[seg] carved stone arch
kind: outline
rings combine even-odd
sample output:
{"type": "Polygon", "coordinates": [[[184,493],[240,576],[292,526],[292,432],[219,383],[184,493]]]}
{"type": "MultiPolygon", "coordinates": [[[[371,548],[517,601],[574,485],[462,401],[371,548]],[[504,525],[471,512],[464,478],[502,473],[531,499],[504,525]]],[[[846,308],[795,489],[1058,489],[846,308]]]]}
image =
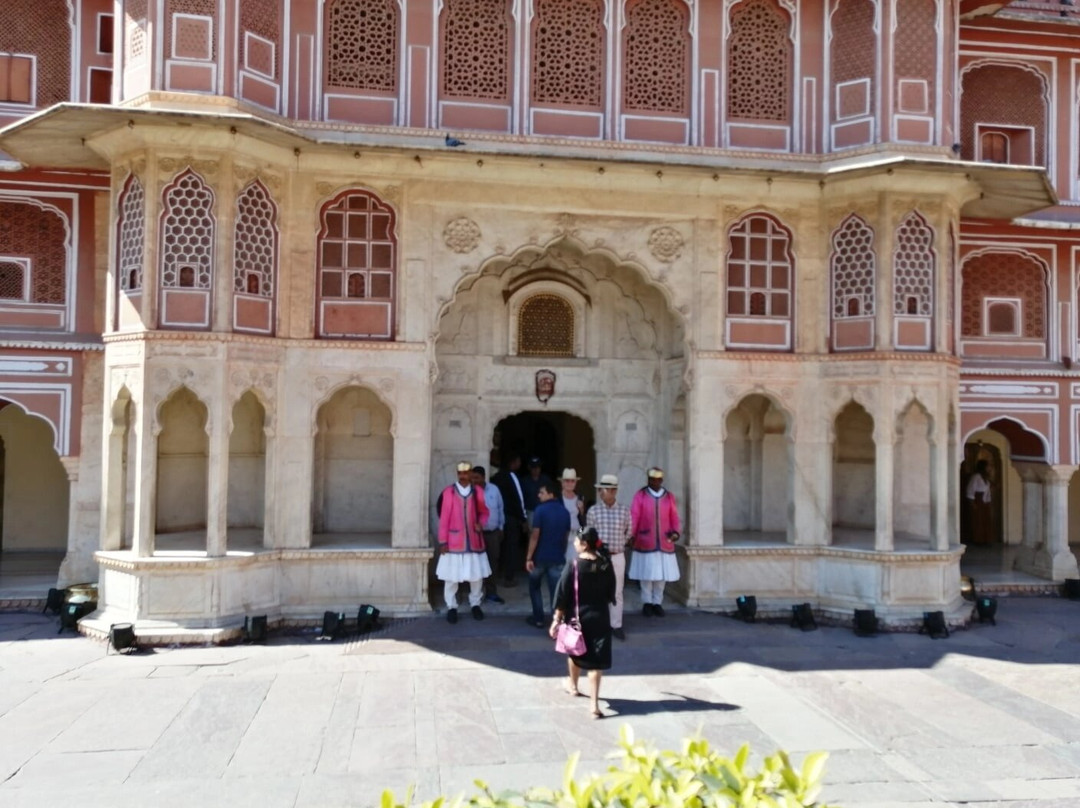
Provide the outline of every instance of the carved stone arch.
{"type": "Polygon", "coordinates": [[[334,398],[337,393],[351,387],[361,388],[370,392],[386,407],[390,415],[390,423],[389,432],[396,440],[396,429],[398,422],[398,413],[394,401],[386,395],[375,380],[361,380],[357,375],[331,384],[327,385],[320,395],[312,399],[308,422],[313,428],[317,423],[318,413],[324,405],[334,398]]]}
{"type": "MultiPolygon", "coordinates": [[[[969,333],[971,313],[967,311],[966,304],[969,299],[966,294],[979,294],[980,290],[965,292],[965,273],[971,260],[988,255],[1006,255],[1021,258],[1036,265],[1041,271],[1040,287],[1043,296],[1041,301],[1042,333],[1038,338],[1048,342],[1051,335],[1054,314],[1052,304],[1056,290],[1053,270],[1047,261],[1038,254],[1022,248],[1006,246],[988,246],[966,253],[959,262],[958,270],[960,327],[962,337],[982,336],[981,329],[978,334],[969,333]]],[[[1020,323],[1021,333],[1025,327],[1024,323],[1020,323]]]]}
{"type": "Polygon", "coordinates": [[[187,391],[204,408],[206,415],[205,429],[208,435],[212,434],[213,422],[212,410],[207,404],[205,399],[200,395],[196,388],[185,381],[180,381],[172,384],[164,395],[155,396],[152,408],[152,425],[154,435],[159,435],[164,426],[161,419],[161,414],[164,407],[179,394],[183,391],[187,391]]]}
{"type": "Polygon", "coordinates": [[[835,399],[829,411],[827,438],[830,443],[834,443],[836,438],[835,428],[837,419],[846,407],[853,403],[858,405],[870,416],[874,423],[875,443],[877,439],[878,424],[880,419],[876,400],[861,387],[850,387],[841,395],[835,399]]]}
{"type": "Polygon", "coordinates": [[[967,431],[959,442],[960,447],[966,445],[973,434],[982,430],[991,430],[999,433],[1008,441],[1010,449],[1010,456],[1012,456],[1014,440],[1006,433],[991,425],[1001,422],[1007,422],[1016,426],[1021,433],[1029,435],[1038,440],[1043,450],[1043,457],[1040,461],[1052,464],[1056,462],[1056,455],[1052,450],[1053,444],[1050,439],[1037,429],[1012,416],[1000,413],[988,412],[978,426],[967,431]]]}
{"type": "MultiPolygon", "coordinates": [[[[827,14],[828,22],[825,33],[827,46],[832,41],[833,19],[841,4],[850,0],[829,0],[827,8],[827,14]]],[[[881,32],[882,18],[882,3],[878,0],[864,0],[874,8],[874,14],[873,29],[874,33],[880,36],[881,32]]]]}
{"type": "Polygon", "coordinates": [[[614,451],[622,453],[635,453],[648,452],[651,446],[652,432],[649,420],[645,414],[636,409],[628,409],[619,414],[615,420],[614,427],[614,451]],[[632,440],[628,436],[632,432],[636,434],[632,440]],[[633,429],[628,428],[633,425],[633,429]]]}
{"type": "Polygon", "coordinates": [[[732,391],[719,415],[718,422],[720,426],[720,436],[721,442],[727,438],[727,425],[728,417],[748,398],[755,395],[760,396],[765,399],[783,416],[785,423],[785,441],[790,444],[795,443],[796,433],[796,422],[795,415],[783,402],[781,395],[770,387],[760,384],[740,387],[732,391]]]}
{"type": "Polygon", "coordinates": [[[937,420],[934,413],[934,408],[924,401],[924,395],[920,391],[912,390],[908,396],[901,400],[900,404],[895,408],[893,432],[897,438],[903,437],[903,423],[912,408],[917,408],[926,416],[928,424],[927,433],[924,437],[930,440],[934,437],[937,420]]]}
{"type": "Polygon", "coordinates": [[[275,431],[274,426],[275,409],[272,400],[258,384],[252,384],[241,389],[234,395],[230,396],[227,409],[229,421],[226,425],[229,434],[233,432],[232,412],[246,394],[251,393],[263,409],[264,415],[263,431],[265,435],[273,435],[275,431]]]}

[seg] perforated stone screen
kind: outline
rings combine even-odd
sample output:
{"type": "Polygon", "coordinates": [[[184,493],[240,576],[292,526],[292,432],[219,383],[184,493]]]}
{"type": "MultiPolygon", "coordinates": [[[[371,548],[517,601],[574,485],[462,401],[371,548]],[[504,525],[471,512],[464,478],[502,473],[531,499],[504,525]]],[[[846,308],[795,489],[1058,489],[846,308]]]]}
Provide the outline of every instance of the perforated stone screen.
{"type": "Polygon", "coordinates": [[[327,9],[326,57],[327,61],[327,84],[332,87],[390,92],[397,92],[398,45],[400,29],[400,9],[396,0],[335,0],[327,9]]]}
{"type": "Polygon", "coordinates": [[[875,287],[876,259],[873,247],[874,241],[873,231],[865,221],[856,215],[851,215],[834,233],[832,239],[832,252],[830,260],[833,318],[838,319],[853,317],[872,316],[875,312],[875,287]]]}
{"type": "Polygon", "coordinates": [[[691,44],[689,30],[689,9],[681,0],[639,0],[627,4],[626,24],[623,34],[624,66],[623,84],[624,106],[629,110],[685,115],[688,111],[691,44]]]}
{"type": "Polygon", "coordinates": [[[236,291],[268,298],[273,297],[277,262],[277,208],[268,191],[260,182],[254,182],[247,186],[238,198],[234,238],[234,287],[236,291]]]}
{"type": "Polygon", "coordinates": [[[936,258],[933,248],[934,235],[932,230],[918,213],[912,211],[900,224],[896,233],[894,260],[894,313],[902,315],[916,315],[933,316],[933,293],[936,270],[936,258]]]}
{"type": "Polygon", "coordinates": [[[514,28],[510,12],[510,4],[501,0],[447,0],[441,18],[441,90],[443,95],[449,97],[481,99],[504,102],[509,101],[511,42],[511,34],[514,28]]]}
{"type": "Polygon", "coordinates": [[[213,212],[213,195],[200,176],[189,170],[179,176],[166,190],[164,196],[164,213],[161,229],[161,283],[164,288],[185,288],[210,289],[212,280],[215,228],[213,212]]]}
{"type": "Polygon", "coordinates": [[[790,119],[793,46],[789,35],[790,19],[772,0],[748,0],[734,8],[731,17],[727,64],[728,70],[728,108],[730,117],[753,120],[788,123],[790,119]]]}
{"type": "Polygon", "coordinates": [[[251,63],[259,71],[276,79],[280,79],[280,56],[281,48],[280,35],[279,4],[278,0],[243,0],[239,5],[241,34],[239,38],[239,63],[242,65],[251,63]],[[274,44],[272,63],[263,64],[252,54],[247,52],[247,38],[243,35],[246,30],[274,44]]]}
{"type": "Polygon", "coordinates": [[[37,107],[44,107],[71,100],[71,30],[67,22],[71,13],[66,0],[5,0],[0,6],[0,52],[36,54],[36,96],[33,100],[37,107]]]}
{"type": "Polygon", "coordinates": [[[535,102],[547,104],[599,107],[603,101],[604,62],[606,33],[603,4],[598,0],[537,0],[532,43],[532,95],[535,102]]]}
{"type": "Polygon", "coordinates": [[[937,12],[935,0],[898,0],[896,8],[896,25],[893,48],[896,79],[920,79],[926,82],[927,94],[927,114],[933,114],[936,102],[936,66],[937,44],[936,18],[937,12]]]}
{"type": "Polygon", "coordinates": [[[143,186],[137,177],[130,176],[119,200],[119,247],[117,251],[118,273],[120,288],[126,291],[133,291],[141,289],[144,263],[145,196],[143,186]]]}
{"type": "Polygon", "coordinates": [[[23,264],[18,262],[0,260],[0,299],[13,300],[23,300],[24,296],[25,268],[23,264]]]}
{"type": "Polygon", "coordinates": [[[575,330],[574,312],[570,303],[563,298],[552,294],[537,294],[524,301],[519,311],[517,333],[517,354],[523,356],[574,357],[575,330]]]}
{"type": "Polygon", "coordinates": [[[355,191],[348,194],[324,210],[322,215],[323,229],[319,244],[320,268],[320,293],[322,298],[361,298],[389,300],[394,297],[394,278],[396,263],[396,236],[394,232],[394,216],[391,208],[368,191],[355,191]]]}
{"type": "Polygon", "coordinates": [[[167,0],[167,18],[169,22],[165,26],[165,53],[181,55],[190,58],[213,60],[217,58],[217,0],[167,0]],[[199,20],[191,20],[190,17],[202,17],[209,18],[209,23],[199,20]],[[174,22],[181,23],[175,25],[177,41],[173,41],[174,22]],[[177,19],[178,14],[187,15],[177,19]]]}
{"type": "Polygon", "coordinates": [[[0,255],[23,256],[29,259],[31,269],[30,290],[30,303],[62,304],[66,302],[67,253],[66,248],[67,233],[64,221],[56,212],[43,209],[29,203],[0,201],[0,255]]]}
{"type": "Polygon", "coordinates": [[[961,315],[961,333],[966,337],[977,337],[992,333],[983,323],[984,298],[1015,298],[1021,301],[1023,322],[1020,331],[1021,337],[1043,339],[1046,335],[1046,273],[1041,263],[1034,256],[1011,252],[987,252],[969,258],[962,266],[961,315]]]}
{"type": "Polygon", "coordinates": [[[1034,129],[1034,159],[1036,164],[1045,165],[1046,92],[1043,78],[1032,69],[996,64],[976,66],[963,74],[962,81],[962,94],[960,99],[962,156],[966,159],[976,159],[975,125],[980,122],[1009,126],[1030,127],[1034,129]]]}
{"type": "Polygon", "coordinates": [[[790,251],[790,233],[770,216],[752,215],[736,224],[729,233],[730,249],[727,264],[727,315],[732,316],[761,316],[789,318],[792,312],[791,295],[794,273],[793,260],[790,251]]]}
{"type": "MultiPolygon", "coordinates": [[[[868,80],[870,87],[867,109],[872,111],[875,92],[875,61],[877,57],[877,44],[874,30],[875,8],[871,0],[839,0],[839,4],[831,18],[832,29],[830,54],[833,84],[836,85],[851,81],[864,79],[868,80]]],[[[856,113],[853,109],[837,109],[834,114],[841,117],[856,113]]]]}

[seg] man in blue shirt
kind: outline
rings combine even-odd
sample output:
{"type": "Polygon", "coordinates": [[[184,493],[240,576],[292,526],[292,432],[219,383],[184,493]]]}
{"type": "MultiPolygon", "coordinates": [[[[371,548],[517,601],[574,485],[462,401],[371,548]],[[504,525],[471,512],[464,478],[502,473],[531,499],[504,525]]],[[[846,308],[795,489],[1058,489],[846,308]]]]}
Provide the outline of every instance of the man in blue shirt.
{"type": "Polygon", "coordinates": [[[541,584],[543,579],[547,578],[549,594],[553,609],[555,589],[564,567],[568,533],[571,528],[569,513],[557,498],[554,483],[544,482],[538,488],[539,504],[533,514],[532,526],[526,558],[526,567],[529,577],[529,591],[533,614],[525,620],[531,626],[542,629],[548,628],[544,616],[541,584]]]}

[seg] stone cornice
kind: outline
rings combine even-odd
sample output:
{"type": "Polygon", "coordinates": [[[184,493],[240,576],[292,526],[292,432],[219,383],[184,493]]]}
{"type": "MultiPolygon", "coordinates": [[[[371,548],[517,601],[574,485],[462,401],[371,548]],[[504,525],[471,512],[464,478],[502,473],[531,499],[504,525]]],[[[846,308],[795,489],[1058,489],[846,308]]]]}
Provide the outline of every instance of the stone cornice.
{"type": "Polygon", "coordinates": [[[104,345],[137,342],[211,342],[223,344],[233,344],[256,345],[279,348],[305,348],[421,352],[427,350],[424,343],[392,341],[309,339],[270,337],[224,332],[164,331],[140,331],[105,334],[103,338],[104,345]]]}
{"type": "Polygon", "coordinates": [[[794,545],[753,547],[741,546],[710,546],[690,545],[683,549],[691,560],[723,559],[735,557],[818,558],[839,558],[851,561],[871,562],[881,564],[931,563],[938,564],[960,558],[964,551],[961,546],[947,551],[919,551],[903,550],[888,552],[866,549],[826,546],[798,546],[794,545]]]}
{"type": "Polygon", "coordinates": [[[970,379],[984,376],[1001,377],[1043,378],[1050,379],[1058,378],[1069,379],[1080,379],[1080,369],[1068,370],[1061,368],[1046,367],[1038,368],[1022,368],[1018,367],[1004,368],[981,368],[962,365],[960,372],[961,380],[970,379]]]}
{"type": "Polygon", "coordinates": [[[104,342],[78,341],[56,341],[25,339],[16,339],[0,338],[0,349],[25,349],[59,351],[104,351],[104,342]]]}
{"type": "Polygon", "coordinates": [[[890,352],[814,353],[723,351],[700,350],[695,353],[696,359],[801,363],[816,362],[879,362],[883,361],[900,362],[931,362],[960,367],[961,363],[960,359],[950,354],[910,352],[890,352]]]}

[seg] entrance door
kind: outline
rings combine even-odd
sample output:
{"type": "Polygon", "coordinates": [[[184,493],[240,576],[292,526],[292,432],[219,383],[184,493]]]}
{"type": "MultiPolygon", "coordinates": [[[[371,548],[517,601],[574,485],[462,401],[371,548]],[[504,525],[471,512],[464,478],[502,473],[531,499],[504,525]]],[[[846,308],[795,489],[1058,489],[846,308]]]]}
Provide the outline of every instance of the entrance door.
{"type": "Polygon", "coordinates": [[[995,446],[979,441],[965,444],[964,461],[960,469],[961,521],[961,534],[963,543],[969,545],[1000,544],[1003,540],[1003,501],[1004,495],[1002,459],[1000,450],[995,446]],[[989,519],[981,518],[974,514],[972,504],[966,497],[967,485],[978,464],[983,461],[987,463],[990,488],[989,519]]]}
{"type": "Polygon", "coordinates": [[[587,421],[562,411],[525,411],[505,418],[496,425],[492,439],[492,446],[500,464],[515,452],[521,456],[523,474],[530,456],[540,457],[543,470],[553,480],[557,479],[566,467],[574,468],[579,476],[578,493],[587,501],[592,501],[596,476],[596,461],[593,430],[587,421]]]}

